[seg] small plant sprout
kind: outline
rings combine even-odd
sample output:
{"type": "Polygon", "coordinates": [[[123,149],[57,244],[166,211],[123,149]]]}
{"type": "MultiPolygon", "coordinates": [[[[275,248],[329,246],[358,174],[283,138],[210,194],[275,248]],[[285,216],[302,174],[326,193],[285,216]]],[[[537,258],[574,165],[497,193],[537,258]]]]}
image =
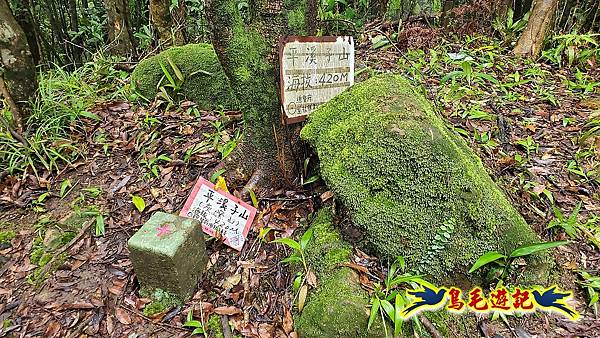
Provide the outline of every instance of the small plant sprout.
{"type": "Polygon", "coordinates": [[[535,253],[570,243],[567,241],[556,241],[554,242],[546,242],[522,246],[514,250],[507,256],[498,252],[494,251],[487,252],[478,259],[467,273],[472,273],[484,266],[493,263],[496,265],[490,272],[494,276],[498,276],[498,280],[504,280],[512,263],[515,258],[528,256],[535,253]]]}
{"type": "Polygon", "coordinates": [[[600,295],[600,276],[594,276],[585,271],[581,271],[579,272],[584,281],[577,281],[583,287],[584,287],[587,292],[589,297],[589,301],[588,306],[593,307],[594,309],[594,313],[598,316],[598,303],[600,295]]]}
{"type": "MultiPolygon", "coordinates": [[[[381,318],[386,336],[388,336],[386,320],[390,320],[394,328],[394,337],[399,336],[404,320],[400,313],[408,302],[407,291],[398,287],[403,284],[410,285],[414,288],[417,288],[419,284],[433,287],[431,284],[422,279],[422,276],[413,274],[405,271],[406,267],[404,258],[400,255],[391,265],[385,278],[383,285],[375,282],[373,294],[370,299],[371,306],[368,324],[368,330],[373,325],[378,316],[381,318]]],[[[415,316],[414,320],[417,320],[415,316]]]]}
{"type": "Polygon", "coordinates": [[[204,336],[204,337],[208,337],[206,328],[204,322],[203,313],[202,308],[200,308],[201,318],[200,320],[195,320],[193,317],[193,306],[189,311],[186,318],[186,321],[183,326],[188,328],[192,328],[193,330],[191,334],[192,335],[200,334],[204,336]]]}
{"type": "Polygon", "coordinates": [[[293,286],[294,291],[297,292],[298,302],[298,310],[301,312],[304,306],[308,290],[306,283],[307,278],[309,275],[314,276],[314,273],[309,268],[306,258],[305,251],[309,242],[313,236],[313,229],[309,228],[302,236],[299,243],[291,238],[281,238],[273,241],[270,243],[279,243],[291,248],[295,251],[288,257],[281,261],[287,263],[301,263],[304,271],[299,271],[294,279],[293,286]]]}
{"type": "Polygon", "coordinates": [[[528,156],[532,153],[538,152],[537,151],[540,145],[536,143],[531,136],[529,136],[525,139],[518,140],[514,143],[519,146],[525,150],[528,156]]]}

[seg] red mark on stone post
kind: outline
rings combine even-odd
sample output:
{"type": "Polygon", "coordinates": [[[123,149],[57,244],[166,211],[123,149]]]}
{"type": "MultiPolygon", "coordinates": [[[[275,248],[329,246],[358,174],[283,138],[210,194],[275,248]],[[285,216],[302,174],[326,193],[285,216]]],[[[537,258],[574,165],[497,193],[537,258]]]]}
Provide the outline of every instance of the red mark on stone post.
{"type": "Polygon", "coordinates": [[[161,238],[164,236],[168,235],[171,233],[171,229],[168,223],[166,223],[159,227],[156,228],[157,232],[157,236],[161,238]]]}

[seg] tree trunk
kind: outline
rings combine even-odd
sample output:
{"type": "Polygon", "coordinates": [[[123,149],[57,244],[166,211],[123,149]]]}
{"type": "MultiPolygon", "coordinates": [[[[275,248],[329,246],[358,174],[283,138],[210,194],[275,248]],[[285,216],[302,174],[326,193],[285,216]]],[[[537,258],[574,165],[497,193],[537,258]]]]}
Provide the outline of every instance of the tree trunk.
{"type": "Polygon", "coordinates": [[[369,11],[371,16],[375,18],[382,18],[385,16],[387,9],[388,4],[388,0],[375,0],[370,3],[370,7],[369,11]]]}
{"type": "Polygon", "coordinates": [[[126,55],[131,54],[133,46],[132,40],[133,41],[129,18],[128,4],[127,0],[104,0],[105,6],[107,13],[109,49],[113,54],[120,55],[126,55]]]}
{"type": "Polygon", "coordinates": [[[299,149],[298,126],[287,127],[282,124],[280,104],[277,87],[277,40],[284,35],[304,35],[314,30],[312,23],[316,22],[316,14],[314,0],[296,1],[291,4],[287,1],[280,0],[272,1],[260,0],[248,1],[248,7],[238,6],[237,0],[212,0],[207,2],[207,16],[211,25],[213,44],[243,111],[246,129],[245,137],[228,164],[236,166],[242,177],[248,179],[251,174],[250,185],[274,187],[281,183],[291,183],[296,174],[297,149],[299,149]],[[302,19],[298,20],[298,13],[303,13],[302,19]]]}
{"type": "Polygon", "coordinates": [[[185,42],[183,21],[185,17],[184,5],[183,1],[179,1],[179,7],[172,12],[170,10],[171,1],[167,0],[150,0],[150,9],[151,21],[153,25],[158,31],[159,43],[161,46],[166,47],[173,45],[183,45],[185,42]]]}
{"type": "Polygon", "coordinates": [[[18,24],[13,15],[6,0],[0,0],[0,74],[3,84],[2,96],[6,96],[7,101],[14,102],[16,108],[13,112],[14,121],[18,128],[22,129],[23,122],[28,116],[29,109],[28,102],[34,95],[37,88],[37,84],[34,60],[30,51],[26,36],[23,30],[18,24]]]}
{"type": "MultiPolygon", "coordinates": [[[[68,10],[70,27],[70,31],[75,32],[79,32],[79,24],[78,17],[76,0],[68,0],[68,10]]],[[[80,37],[73,39],[69,37],[72,41],[72,45],[71,48],[73,56],[73,60],[76,66],[81,65],[82,61],[81,57],[83,48],[82,42],[80,37]]]]}
{"type": "Polygon", "coordinates": [[[553,19],[559,0],[537,0],[530,15],[529,21],[525,29],[521,35],[514,49],[514,54],[526,56],[536,57],[540,54],[543,47],[543,43],[546,35],[552,26],[553,24],[553,19]]]}

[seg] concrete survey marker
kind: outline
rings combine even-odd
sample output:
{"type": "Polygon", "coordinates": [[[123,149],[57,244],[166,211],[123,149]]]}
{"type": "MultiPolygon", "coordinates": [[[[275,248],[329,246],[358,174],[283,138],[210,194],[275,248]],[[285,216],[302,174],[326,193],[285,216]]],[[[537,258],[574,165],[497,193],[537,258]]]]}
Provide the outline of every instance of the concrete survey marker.
{"type": "Polygon", "coordinates": [[[129,239],[128,244],[131,260],[141,286],[145,288],[156,289],[161,289],[179,297],[184,300],[193,295],[199,278],[208,261],[205,249],[205,245],[200,223],[195,220],[161,212],[157,212],[129,239]]]}

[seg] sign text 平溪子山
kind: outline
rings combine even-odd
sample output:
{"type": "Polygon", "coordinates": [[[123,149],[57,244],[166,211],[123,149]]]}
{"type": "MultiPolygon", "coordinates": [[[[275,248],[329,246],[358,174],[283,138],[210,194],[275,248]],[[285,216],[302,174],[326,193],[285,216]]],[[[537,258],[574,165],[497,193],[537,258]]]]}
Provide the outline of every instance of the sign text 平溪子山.
{"type": "Polygon", "coordinates": [[[281,40],[280,47],[280,66],[281,98],[287,123],[300,122],[320,105],[326,102],[354,84],[354,43],[352,37],[286,37],[281,40]]]}
{"type": "Polygon", "coordinates": [[[243,246],[256,213],[256,209],[228,193],[220,190],[215,189],[214,185],[202,177],[196,183],[181,212],[180,216],[192,218],[198,220],[201,224],[204,232],[212,236],[223,240],[224,243],[237,250],[241,250],[243,246]]]}

